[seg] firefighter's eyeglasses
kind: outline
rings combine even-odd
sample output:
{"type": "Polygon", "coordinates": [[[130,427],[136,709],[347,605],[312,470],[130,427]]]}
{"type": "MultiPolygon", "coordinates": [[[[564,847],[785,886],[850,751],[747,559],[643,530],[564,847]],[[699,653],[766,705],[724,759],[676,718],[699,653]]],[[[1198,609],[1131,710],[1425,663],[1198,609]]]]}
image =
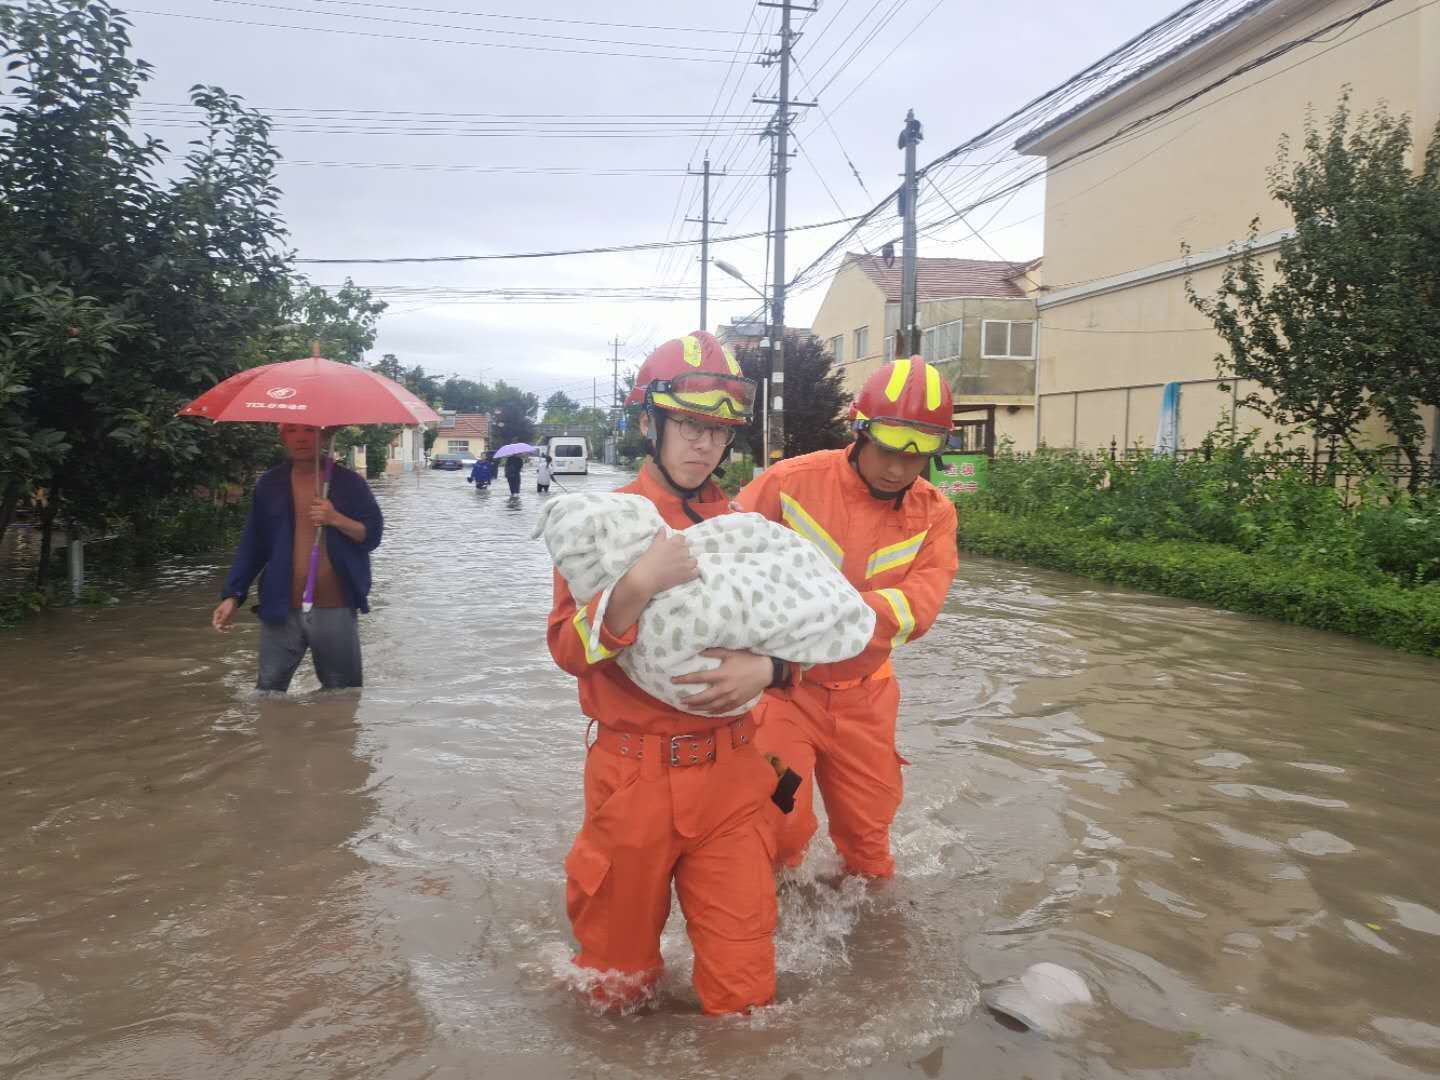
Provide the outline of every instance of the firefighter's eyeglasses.
{"type": "Polygon", "coordinates": [[[737,426],[708,424],[683,416],[668,417],[669,426],[687,443],[697,444],[702,441],[727,447],[732,444],[738,430],[737,426]]]}

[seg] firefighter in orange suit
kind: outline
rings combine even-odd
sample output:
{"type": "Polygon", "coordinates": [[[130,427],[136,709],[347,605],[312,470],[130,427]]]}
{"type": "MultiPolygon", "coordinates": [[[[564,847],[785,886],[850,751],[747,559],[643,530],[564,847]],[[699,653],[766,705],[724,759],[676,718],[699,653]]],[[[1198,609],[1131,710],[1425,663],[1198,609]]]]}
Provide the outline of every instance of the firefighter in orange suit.
{"type": "Polygon", "coordinates": [[[865,651],[851,660],[808,668],[790,686],[767,695],[759,707],[761,749],[777,755],[803,778],[794,810],[778,827],[778,862],[798,866],[818,825],[813,809],[813,786],[818,785],[828,814],[830,834],[848,872],[882,879],[894,874],[888,831],[902,798],[901,760],[895,746],[900,691],[891,664],[892,651],[926,633],[940,610],[958,567],[955,508],[922,474],[933,455],[944,449],[952,423],[952,394],[938,370],[918,357],[893,361],[868,379],[850,410],[856,441],[847,449],[818,452],[778,462],[740,492],[738,505],[789,527],[819,545],[877,613],[874,635],[865,651]]]}
{"type": "MultiPolygon", "coordinates": [[[[615,662],[618,654],[635,641],[637,617],[653,595],[699,576],[682,533],[663,534],[613,588],[602,625],[593,625],[602,596],[579,609],[557,572],[548,642],[557,664],[578,678],[581,709],[598,727],[586,758],[584,823],[565,861],[568,913],[580,950],[576,963],[597,973],[591,995],[606,1005],[644,1000],[661,971],[660,937],[669,913],[673,879],[695,953],[694,985],[706,1013],[729,1013],[768,1003],[774,998],[774,837],[767,807],[777,787],[776,772],[756,748],[753,716],[709,718],[679,711],[641,691],[615,662]]],[[[730,511],[729,501],[711,477],[752,412],[755,387],[712,334],[698,332],[660,346],[644,361],[627,404],[644,401],[642,421],[650,454],[635,481],[619,490],[651,499],[668,525],[677,530],[730,511]]],[[[716,712],[737,707],[774,683],[784,666],[747,651],[712,650],[721,666],[676,681],[706,684],[694,707],[716,712]]]]}

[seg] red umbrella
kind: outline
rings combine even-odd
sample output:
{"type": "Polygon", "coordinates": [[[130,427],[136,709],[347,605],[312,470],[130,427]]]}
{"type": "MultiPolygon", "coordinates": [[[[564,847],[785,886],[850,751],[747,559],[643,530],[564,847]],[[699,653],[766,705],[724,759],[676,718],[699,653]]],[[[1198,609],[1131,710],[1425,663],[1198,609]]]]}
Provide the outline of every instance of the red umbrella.
{"type": "MultiPolygon", "coordinates": [[[[236,373],[182,408],[177,415],[204,417],[216,422],[250,422],[287,423],[322,428],[361,424],[396,424],[409,426],[440,421],[439,415],[403,386],[373,371],[315,356],[261,366],[236,373]]],[[[323,530],[317,526],[302,605],[307,614],[312,607],[323,530]]],[[[316,460],[316,482],[322,498],[327,498],[333,462],[333,435],[322,486],[318,456],[316,460]]]]}
{"type": "Polygon", "coordinates": [[[415,395],[397,383],[373,371],[314,356],[247,369],[228,378],[180,410],[179,415],[204,417],[214,421],[293,423],[320,428],[360,424],[416,424],[439,421],[440,417],[415,395]]]}

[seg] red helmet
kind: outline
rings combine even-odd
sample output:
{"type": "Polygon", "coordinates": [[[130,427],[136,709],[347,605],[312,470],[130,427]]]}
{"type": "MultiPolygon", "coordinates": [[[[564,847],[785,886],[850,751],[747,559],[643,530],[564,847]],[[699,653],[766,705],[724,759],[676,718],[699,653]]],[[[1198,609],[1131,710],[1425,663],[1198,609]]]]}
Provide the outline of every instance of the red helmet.
{"type": "Polygon", "coordinates": [[[738,426],[748,423],[753,413],[757,384],[745,377],[733,354],[710,333],[698,330],[684,337],[669,341],[656,348],[643,362],[624,404],[629,405],[643,401],[647,405],[725,425],[738,426]]]}
{"type": "Polygon", "coordinates": [[[951,389],[939,370],[918,356],[890,362],[868,378],[851,406],[849,417],[855,430],[866,434],[882,446],[903,452],[933,454],[943,450],[953,423],[953,402],[951,389]]]}

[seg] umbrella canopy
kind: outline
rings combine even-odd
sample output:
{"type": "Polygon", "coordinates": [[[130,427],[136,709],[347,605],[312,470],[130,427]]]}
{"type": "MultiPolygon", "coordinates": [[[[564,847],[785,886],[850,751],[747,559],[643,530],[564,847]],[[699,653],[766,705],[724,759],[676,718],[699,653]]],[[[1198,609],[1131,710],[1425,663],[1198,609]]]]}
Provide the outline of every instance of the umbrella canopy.
{"type": "Polygon", "coordinates": [[[391,424],[414,425],[441,420],[437,413],[403,386],[373,371],[325,359],[317,356],[271,364],[242,371],[228,378],[181,409],[178,415],[203,417],[218,422],[258,422],[299,424],[321,428],[358,424],[391,424]]]}
{"type": "MultiPolygon", "coordinates": [[[[376,372],[315,356],[251,368],[233,375],[179,410],[178,415],[204,417],[216,422],[261,422],[325,428],[369,424],[392,424],[411,426],[440,421],[439,415],[410,391],[376,372]]],[[[316,527],[302,599],[302,611],[312,611],[323,529],[316,527]]],[[[316,488],[320,498],[328,498],[333,462],[334,435],[330,441],[332,456],[326,460],[323,485],[320,479],[320,458],[316,457],[316,488]]]]}
{"type": "Polygon", "coordinates": [[[503,446],[495,452],[494,457],[498,458],[518,455],[539,453],[542,449],[524,442],[516,442],[503,446]]]}

